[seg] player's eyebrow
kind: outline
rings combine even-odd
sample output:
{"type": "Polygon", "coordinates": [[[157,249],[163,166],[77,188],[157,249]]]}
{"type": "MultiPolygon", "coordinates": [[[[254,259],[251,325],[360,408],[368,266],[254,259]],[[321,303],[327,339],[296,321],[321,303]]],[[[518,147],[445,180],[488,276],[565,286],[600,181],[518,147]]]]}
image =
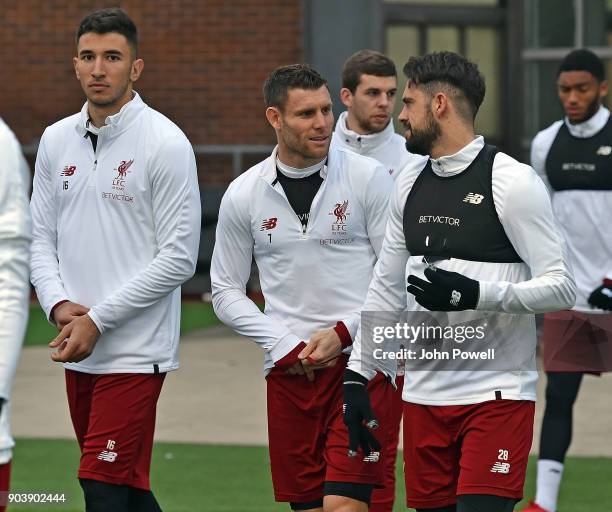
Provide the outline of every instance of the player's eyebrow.
{"type": "MultiPolygon", "coordinates": [[[[124,53],[117,49],[110,49],[103,51],[104,55],[113,55],[122,56],[123,54],[124,53]]],[[[92,55],[96,54],[93,50],[89,49],[83,49],[79,51],[79,56],[92,55]]]]}

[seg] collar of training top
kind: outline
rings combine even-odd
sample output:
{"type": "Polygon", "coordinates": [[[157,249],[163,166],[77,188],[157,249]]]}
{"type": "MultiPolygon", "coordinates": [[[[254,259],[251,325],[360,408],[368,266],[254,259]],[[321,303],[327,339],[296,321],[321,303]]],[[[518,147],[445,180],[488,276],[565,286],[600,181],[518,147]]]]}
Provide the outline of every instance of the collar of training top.
{"type": "Polygon", "coordinates": [[[604,127],[608,120],[610,113],[610,111],[605,107],[601,105],[597,112],[589,119],[582,123],[574,124],[570,123],[567,117],[563,119],[571,135],[577,138],[587,138],[591,137],[600,131],[604,127]]]}
{"type": "Polygon", "coordinates": [[[364,154],[374,150],[388,140],[393,137],[395,132],[392,120],[390,120],[385,129],[378,133],[363,135],[357,133],[349,129],[346,124],[348,114],[346,111],[341,113],[336,123],[335,134],[338,137],[341,144],[357,152],[364,154]]]}
{"type": "MultiPolygon", "coordinates": [[[[277,178],[277,168],[278,148],[278,144],[273,150],[271,155],[262,163],[259,173],[260,177],[273,186],[277,178]]],[[[325,163],[320,172],[321,178],[326,179],[327,176],[331,150],[331,148],[325,160],[325,163]]]]}
{"type": "Polygon", "coordinates": [[[431,159],[432,169],[437,176],[453,176],[463,171],[468,167],[485,145],[483,136],[478,135],[476,138],[453,155],[443,156],[437,159],[431,159]]]}
{"type": "MultiPolygon", "coordinates": [[[[107,137],[111,137],[115,136],[128,128],[146,106],[138,93],[134,91],[132,100],[125,104],[118,113],[107,117],[105,121],[105,125],[99,129],[99,133],[107,137]]],[[[86,101],[81,110],[79,118],[75,128],[80,135],[84,137],[88,129],[88,122],[90,118],[88,110],[88,104],[86,101]]]]}

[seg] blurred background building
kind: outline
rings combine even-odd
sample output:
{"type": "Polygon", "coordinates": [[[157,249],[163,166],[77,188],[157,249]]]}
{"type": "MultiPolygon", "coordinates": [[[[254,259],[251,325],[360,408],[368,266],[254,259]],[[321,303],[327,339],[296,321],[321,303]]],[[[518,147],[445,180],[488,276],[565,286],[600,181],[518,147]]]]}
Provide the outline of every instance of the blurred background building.
{"type": "Polygon", "coordinates": [[[214,229],[220,199],[229,181],[271,152],[275,138],[265,119],[261,86],[266,75],[276,66],[302,61],[311,63],[329,79],[336,117],[343,107],[338,98],[341,64],[352,52],[366,47],[381,50],[394,58],[400,74],[400,94],[403,83],[401,68],[409,56],[440,50],[456,51],[477,62],[487,81],[487,95],[477,120],[477,130],[509,154],[527,162],[530,141],[536,132],[562,116],[555,89],[556,66],[570,49],[587,46],[604,58],[612,58],[612,0],[158,0],[118,0],[108,3],[91,0],[0,0],[0,114],[15,131],[33,168],[38,141],[46,126],[79,110],[84,100],[70,60],[75,52],[74,32],[83,16],[94,9],[115,4],[125,9],[139,27],[141,56],[145,61],[145,73],[136,88],[147,102],[177,123],[191,140],[197,156],[204,211],[198,274],[186,290],[199,293],[210,287],[207,276],[214,239],[214,229]]]}

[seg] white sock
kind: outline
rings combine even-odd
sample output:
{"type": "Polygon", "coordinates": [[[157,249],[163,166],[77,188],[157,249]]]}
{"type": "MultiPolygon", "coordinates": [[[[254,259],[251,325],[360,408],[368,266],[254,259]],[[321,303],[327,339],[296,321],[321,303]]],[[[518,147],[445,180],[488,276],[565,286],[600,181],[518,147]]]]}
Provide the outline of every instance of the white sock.
{"type": "Polygon", "coordinates": [[[562,477],[564,465],[558,461],[548,460],[538,460],[537,471],[537,489],[535,501],[537,505],[543,508],[549,512],[556,512],[558,495],[562,477]]]}

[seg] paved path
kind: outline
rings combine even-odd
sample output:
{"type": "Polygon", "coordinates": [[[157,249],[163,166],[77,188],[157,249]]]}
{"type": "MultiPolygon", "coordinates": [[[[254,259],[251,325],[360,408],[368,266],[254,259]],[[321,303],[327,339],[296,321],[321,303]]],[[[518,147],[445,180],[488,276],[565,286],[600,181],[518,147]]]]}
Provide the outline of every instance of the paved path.
{"type": "MultiPolygon", "coordinates": [[[[159,405],[156,438],[163,441],[257,445],[266,444],[265,384],[262,369],[263,355],[254,343],[236,336],[224,328],[214,328],[185,335],[181,343],[181,369],[168,375],[159,405]]],[[[49,360],[49,352],[46,348],[33,347],[24,349],[15,383],[13,401],[13,432],[16,437],[61,438],[74,438],[66,403],[62,368],[49,360]]],[[[612,373],[599,378],[586,376],[575,411],[574,441],[570,451],[570,455],[612,456],[612,445],[609,441],[612,430],[612,409],[609,404],[612,387],[612,373]]],[[[542,409],[537,407],[536,430],[540,425],[542,409]]],[[[533,448],[537,451],[537,432],[533,448]]]]}

